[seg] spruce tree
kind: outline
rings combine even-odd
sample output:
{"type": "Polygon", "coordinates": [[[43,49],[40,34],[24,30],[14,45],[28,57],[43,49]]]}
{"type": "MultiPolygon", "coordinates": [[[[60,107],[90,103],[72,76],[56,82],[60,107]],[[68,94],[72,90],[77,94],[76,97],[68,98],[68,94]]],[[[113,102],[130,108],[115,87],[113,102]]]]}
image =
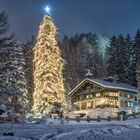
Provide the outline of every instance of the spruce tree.
{"type": "Polygon", "coordinates": [[[71,50],[70,45],[69,38],[65,35],[62,40],[63,41],[59,42],[59,46],[61,50],[62,54],[62,57],[64,61],[64,66],[63,73],[64,81],[65,93],[69,93],[72,89],[71,88],[72,78],[71,78],[72,76],[71,67],[72,69],[71,65],[72,67],[71,62],[71,50]]]}
{"type": "Polygon", "coordinates": [[[64,70],[65,86],[67,93],[75,87],[81,81],[85,78],[85,74],[87,73],[87,69],[90,69],[93,74],[93,77],[96,78],[100,78],[105,77],[106,73],[105,66],[106,60],[105,58],[103,49],[99,48],[102,46],[103,48],[103,44],[108,44],[107,41],[109,39],[105,39],[104,35],[99,37],[95,34],[89,33],[85,34],[82,34],[78,35],[78,34],[73,37],[69,38],[66,36],[64,36],[63,40],[59,43],[62,50],[62,55],[65,61],[64,67],[66,68],[64,70]]]}
{"type": "Polygon", "coordinates": [[[131,50],[133,45],[133,41],[132,41],[130,36],[128,33],[125,40],[125,44],[127,49],[128,54],[127,52],[128,55],[127,56],[129,60],[130,61],[126,64],[128,68],[127,72],[128,74],[128,79],[127,83],[132,84],[132,82],[131,81],[133,76],[131,72],[132,71],[131,68],[131,50]]]}
{"type": "Polygon", "coordinates": [[[126,45],[126,42],[123,36],[120,34],[117,39],[115,36],[111,39],[111,43],[109,48],[108,49],[108,65],[107,69],[108,73],[108,76],[117,76],[117,78],[118,78],[120,82],[127,82],[128,84],[129,78],[129,72],[128,74],[129,66],[129,48],[127,43],[126,45]]]}
{"type": "Polygon", "coordinates": [[[137,43],[137,50],[138,48],[137,52],[138,50],[137,54],[137,58],[136,69],[136,77],[138,89],[138,104],[140,107],[140,33],[138,29],[137,36],[137,40],[136,38],[137,42],[136,45],[137,43]]]}
{"type": "Polygon", "coordinates": [[[0,12],[0,34],[1,36],[5,34],[5,32],[6,34],[9,28],[8,19],[8,17],[4,11],[2,12],[0,12]]]}
{"type": "Polygon", "coordinates": [[[27,84],[28,95],[29,101],[30,101],[28,107],[29,105],[30,110],[32,108],[33,102],[33,92],[34,88],[33,75],[33,51],[32,51],[35,46],[35,39],[33,35],[31,38],[31,39],[26,42],[27,43],[23,45],[24,50],[25,62],[26,62],[25,65],[25,73],[27,84]]]}
{"type": "Polygon", "coordinates": [[[54,108],[57,106],[61,108],[65,108],[66,105],[64,95],[64,88],[62,72],[63,68],[63,61],[61,57],[61,53],[57,45],[57,43],[55,39],[56,31],[57,33],[56,28],[53,22],[53,19],[49,16],[44,16],[43,21],[40,26],[40,27],[35,48],[33,49],[34,57],[33,63],[34,67],[34,92],[33,97],[34,101],[33,108],[32,110],[36,113],[41,113],[43,110],[51,107],[54,108]]]}
{"type": "Polygon", "coordinates": [[[24,108],[28,109],[28,99],[27,97],[28,95],[26,82],[24,68],[25,70],[25,61],[22,48],[19,44],[18,46],[15,42],[9,42],[9,44],[7,44],[2,48],[0,48],[0,53],[2,57],[0,63],[0,84],[2,85],[1,90],[1,102],[3,102],[8,108],[14,107],[15,110],[18,111],[22,108],[24,107],[24,108]]]}
{"type": "Polygon", "coordinates": [[[0,13],[0,47],[2,47],[6,45],[6,43],[8,43],[13,39],[14,35],[12,33],[10,36],[8,35],[9,27],[8,19],[8,15],[5,15],[7,14],[3,11],[1,12],[0,13]]]}
{"type": "Polygon", "coordinates": [[[137,63],[137,72],[136,77],[137,75],[137,80],[138,84],[137,82],[138,88],[138,103],[140,107],[140,54],[139,52],[137,63]]]}
{"type": "Polygon", "coordinates": [[[4,11],[2,12],[0,12],[0,98],[1,96],[0,101],[0,105],[1,103],[6,104],[7,96],[8,96],[8,92],[7,92],[8,90],[6,82],[6,78],[5,76],[7,75],[6,71],[6,67],[5,65],[6,61],[9,56],[9,54],[6,47],[7,47],[7,44],[8,46],[7,40],[9,41],[6,34],[7,34],[8,30],[9,30],[8,17],[5,13],[4,11]]]}
{"type": "Polygon", "coordinates": [[[22,47],[12,40],[13,38],[11,35],[10,37],[6,34],[8,34],[9,27],[7,15],[6,16],[5,12],[1,12],[0,15],[0,98],[0,103],[6,104],[5,105],[9,108],[14,107],[15,110],[18,111],[23,107],[26,107],[27,109],[28,104],[26,84],[26,81],[24,71],[24,67],[25,63],[23,54],[22,47]]]}
{"type": "Polygon", "coordinates": [[[108,74],[106,75],[111,76],[115,76],[113,75],[117,74],[116,68],[117,60],[117,40],[116,36],[114,36],[111,38],[111,42],[110,45],[107,49],[108,60],[107,61],[107,72],[108,74]]]}
{"type": "Polygon", "coordinates": [[[135,85],[136,86],[137,85],[136,74],[137,64],[138,56],[140,48],[140,33],[139,28],[136,34],[133,46],[131,47],[130,58],[130,78],[131,84],[135,85]]]}
{"type": "Polygon", "coordinates": [[[121,82],[128,82],[129,76],[128,72],[129,66],[129,51],[128,47],[127,47],[123,36],[120,34],[117,40],[117,60],[115,61],[118,61],[114,63],[118,64],[116,66],[116,71],[117,69],[116,73],[118,77],[121,82]]]}
{"type": "Polygon", "coordinates": [[[23,50],[22,46],[18,44],[16,43],[17,42],[13,43],[13,46],[9,48],[10,53],[9,56],[9,63],[7,63],[7,68],[9,72],[9,84],[15,86],[15,88],[18,90],[15,90],[15,94],[17,94],[13,97],[12,102],[13,104],[14,102],[14,107],[17,111],[18,110],[22,108],[27,108],[25,109],[29,110],[28,106],[29,102],[27,87],[27,84],[25,76],[25,60],[23,52],[23,50]]]}

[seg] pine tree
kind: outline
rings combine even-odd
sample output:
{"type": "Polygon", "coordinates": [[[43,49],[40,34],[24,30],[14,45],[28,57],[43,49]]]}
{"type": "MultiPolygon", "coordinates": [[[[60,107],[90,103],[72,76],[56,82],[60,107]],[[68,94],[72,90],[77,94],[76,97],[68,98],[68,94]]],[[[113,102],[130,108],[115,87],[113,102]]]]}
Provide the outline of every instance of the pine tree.
{"type": "Polygon", "coordinates": [[[135,44],[137,47],[137,56],[136,69],[136,77],[138,89],[138,103],[140,107],[140,31],[138,30],[135,40],[135,44]]]}
{"type": "Polygon", "coordinates": [[[6,12],[1,12],[0,15],[0,98],[0,103],[6,104],[5,105],[10,108],[13,107],[16,111],[20,111],[18,110],[23,107],[27,107],[28,101],[27,97],[26,82],[24,72],[24,65],[25,63],[23,54],[21,46],[17,45],[15,41],[13,41],[13,37],[12,35],[10,36],[7,35],[9,28],[8,20],[7,16],[8,17],[5,13],[6,12]]]}
{"type": "Polygon", "coordinates": [[[33,92],[34,88],[33,75],[33,51],[32,51],[35,46],[35,39],[33,35],[31,38],[31,39],[26,42],[27,43],[23,45],[24,50],[25,62],[26,62],[25,65],[25,73],[27,84],[28,94],[29,102],[30,100],[28,107],[29,105],[30,110],[32,108],[33,104],[33,92]]]}
{"type": "Polygon", "coordinates": [[[117,55],[117,40],[116,36],[114,36],[111,38],[111,42],[110,45],[107,49],[108,60],[107,61],[107,68],[108,76],[113,76],[117,73],[116,69],[117,55]]]}
{"type": "Polygon", "coordinates": [[[104,69],[105,71],[104,67],[103,58],[102,52],[101,54],[98,46],[94,46],[94,49],[92,55],[90,63],[91,61],[91,68],[93,75],[94,78],[103,78],[105,74],[105,73],[104,69]]]}
{"type": "Polygon", "coordinates": [[[117,40],[117,62],[114,62],[117,64],[116,67],[117,72],[116,73],[118,77],[121,82],[128,82],[129,80],[128,81],[129,77],[128,71],[129,67],[129,48],[127,47],[123,36],[120,34],[117,40]]]}
{"type": "Polygon", "coordinates": [[[0,47],[3,47],[4,45],[12,40],[14,36],[13,34],[9,36],[7,34],[9,30],[9,28],[8,17],[4,11],[2,12],[0,12],[0,47]]]}
{"type": "Polygon", "coordinates": [[[11,48],[10,47],[9,62],[11,63],[7,64],[7,65],[9,69],[10,74],[9,75],[9,83],[15,85],[15,87],[20,91],[16,91],[18,96],[16,96],[12,99],[16,101],[15,102],[11,101],[16,104],[14,105],[15,109],[20,110],[18,109],[24,108],[29,109],[28,107],[29,101],[27,88],[27,84],[25,76],[25,60],[22,47],[20,47],[22,46],[16,43],[15,42],[11,48]]]}
{"type": "Polygon", "coordinates": [[[130,76],[131,80],[130,78],[131,84],[132,84],[136,86],[137,85],[136,74],[136,68],[138,56],[138,53],[140,49],[140,33],[139,28],[136,34],[133,46],[131,47],[130,58],[130,76]]]}
{"type": "Polygon", "coordinates": [[[127,81],[128,79],[127,83],[132,84],[131,80],[134,78],[132,78],[133,76],[131,72],[131,50],[133,45],[133,41],[132,41],[130,36],[128,33],[126,38],[125,41],[126,48],[128,53],[127,54],[129,55],[127,55],[129,62],[126,64],[128,68],[127,72],[128,74],[128,78],[127,81]]]}
{"type": "Polygon", "coordinates": [[[0,100],[0,104],[3,103],[4,105],[7,99],[7,96],[5,95],[8,95],[7,90],[8,90],[7,85],[5,81],[6,80],[5,77],[6,79],[5,75],[7,75],[6,73],[6,69],[5,62],[6,60],[9,56],[8,51],[6,49],[7,44],[7,40],[9,41],[6,35],[6,34],[8,31],[9,30],[8,17],[5,13],[4,11],[2,12],[0,12],[0,98],[1,96],[0,100]]]}
{"type": "Polygon", "coordinates": [[[137,63],[137,76],[136,74],[138,83],[137,86],[138,84],[138,103],[140,107],[140,51],[139,53],[137,63]]]}
{"type": "Polygon", "coordinates": [[[61,57],[60,51],[57,45],[57,43],[55,39],[56,32],[56,28],[51,17],[49,16],[45,16],[42,23],[41,23],[37,39],[37,43],[34,49],[33,48],[34,54],[34,61],[33,59],[34,67],[34,92],[33,97],[34,101],[33,110],[35,113],[39,113],[43,111],[45,109],[51,107],[55,107],[59,105],[63,108],[66,106],[64,95],[64,89],[62,73],[63,67],[63,61],[61,57]]]}
{"type": "Polygon", "coordinates": [[[0,12],[0,34],[1,36],[5,34],[5,32],[6,34],[9,28],[8,20],[8,16],[6,15],[4,11],[2,12],[0,12]]]}
{"type": "MultiPolygon", "coordinates": [[[[71,76],[72,78],[71,74],[72,76],[71,69],[71,50],[70,45],[69,38],[65,35],[62,40],[63,41],[59,42],[59,46],[61,50],[62,54],[62,57],[64,61],[64,66],[63,73],[64,81],[65,93],[67,93],[71,91],[72,90],[71,87],[71,83],[70,85],[71,81],[71,76]]],[[[67,98],[67,95],[66,96],[67,98]]]]}
{"type": "Polygon", "coordinates": [[[1,63],[0,68],[0,80],[1,78],[0,84],[2,85],[1,90],[1,102],[2,102],[8,107],[14,107],[15,110],[18,111],[22,108],[24,107],[24,108],[28,109],[28,100],[27,95],[28,95],[26,82],[24,70],[25,69],[24,64],[25,66],[25,60],[23,55],[23,51],[21,46],[16,44],[15,42],[10,42],[10,43],[0,49],[0,53],[2,57],[2,58],[0,62],[1,63]]]}
{"type": "Polygon", "coordinates": [[[117,39],[115,36],[114,36],[111,41],[110,47],[108,49],[108,53],[109,57],[108,62],[108,76],[117,76],[117,78],[118,78],[120,82],[128,82],[129,80],[129,72],[128,74],[129,66],[129,52],[128,43],[127,46],[124,38],[121,34],[120,34],[117,39]]]}
{"type": "Polygon", "coordinates": [[[59,42],[59,46],[62,51],[62,57],[66,59],[70,59],[67,57],[69,57],[69,53],[70,49],[69,46],[70,48],[69,39],[66,35],[65,35],[62,40],[62,42],[59,42]]]}
{"type": "Polygon", "coordinates": [[[103,36],[98,37],[96,34],[88,33],[86,34],[82,34],[78,35],[78,34],[73,37],[69,38],[66,36],[64,36],[63,40],[59,42],[60,49],[62,50],[62,56],[65,61],[64,68],[65,87],[67,94],[71,90],[85,78],[85,74],[87,73],[87,69],[90,69],[93,74],[93,77],[96,78],[100,78],[105,77],[106,73],[105,67],[106,61],[104,53],[105,52],[104,50],[100,48],[102,43],[102,47],[106,47],[107,46],[103,46],[108,44],[108,38],[105,38],[105,36],[101,37],[103,36]]]}

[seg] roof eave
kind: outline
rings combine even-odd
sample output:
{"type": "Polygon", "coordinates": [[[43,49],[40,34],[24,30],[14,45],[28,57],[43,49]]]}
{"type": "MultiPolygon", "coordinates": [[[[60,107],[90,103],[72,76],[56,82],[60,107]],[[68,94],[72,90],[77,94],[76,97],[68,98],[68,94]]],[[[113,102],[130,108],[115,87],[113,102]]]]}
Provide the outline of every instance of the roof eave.
{"type": "Polygon", "coordinates": [[[105,88],[116,90],[121,90],[126,91],[133,92],[137,93],[138,91],[139,90],[135,90],[131,89],[133,90],[130,89],[130,90],[123,88],[118,88],[120,87],[117,88],[113,87],[115,88],[107,86],[106,86],[102,84],[92,80],[88,78],[86,78],[76,86],[72,91],[68,93],[68,96],[71,96],[76,89],[83,83],[87,80],[91,82],[99,85],[105,88]]]}

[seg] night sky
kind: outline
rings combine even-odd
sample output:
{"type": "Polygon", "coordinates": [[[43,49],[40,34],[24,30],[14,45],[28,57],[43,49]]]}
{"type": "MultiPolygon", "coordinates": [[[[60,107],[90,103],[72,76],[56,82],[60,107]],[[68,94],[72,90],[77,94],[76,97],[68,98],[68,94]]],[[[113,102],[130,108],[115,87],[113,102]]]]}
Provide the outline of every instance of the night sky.
{"type": "Polygon", "coordinates": [[[74,35],[77,33],[85,32],[83,33],[91,32],[99,34],[105,34],[109,36],[116,35],[120,33],[126,34],[129,33],[133,36],[138,28],[140,27],[140,0],[0,0],[0,10],[4,10],[8,14],[11,32],[16,33],[16,36],[20,41],[24,41],[32,35],[34,34],[36,35],[41,21],[45,13],[44,9],[47,4],[51,7],[52,11],[52,15],[54,19],[56,25],[59,29],[59,33],[58,38],[62,38],[65,34],[69,36],[74,35]]]}

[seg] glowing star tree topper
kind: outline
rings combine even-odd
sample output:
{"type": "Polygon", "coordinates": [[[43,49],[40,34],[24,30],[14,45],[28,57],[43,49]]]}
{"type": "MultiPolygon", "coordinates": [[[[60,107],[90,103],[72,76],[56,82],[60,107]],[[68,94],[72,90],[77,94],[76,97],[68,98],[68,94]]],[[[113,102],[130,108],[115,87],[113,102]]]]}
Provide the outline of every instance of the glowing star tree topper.
{"type": "Polygon", "coordinates": [[[48,15],[50,15],[50,7],[48,6],[46,6],[44,10],[45,10],[48,15]]]}

